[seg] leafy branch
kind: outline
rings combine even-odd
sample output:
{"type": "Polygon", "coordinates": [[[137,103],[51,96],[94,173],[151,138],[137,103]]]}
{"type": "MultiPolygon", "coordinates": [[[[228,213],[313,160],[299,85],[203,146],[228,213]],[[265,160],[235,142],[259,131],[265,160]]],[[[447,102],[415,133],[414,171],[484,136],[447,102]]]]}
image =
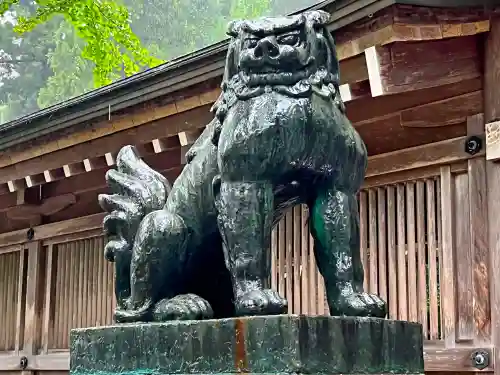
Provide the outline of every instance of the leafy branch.
{"type": "MultiPolygon", "coordinates": [[[[21,35],[34,30],[37,26],[45,23],[56,15],[62,15],[74,28],[78,35],[85,43],[82,53],[82,57],[92,62],[94,67],[93,73],[94,85],[98,87],[111,83],[115,79],[120,77],[124,73],[129,76],[143,69],[160,65],[163,61],[151,55],[131,29],[129,11],[126,7],[111,0],[38,0],[35,15],[27,17],[19,16],[13,31],[21,35]]],[[[0,15],[2,15],[20,0],[0,0],[0,15]]]]}

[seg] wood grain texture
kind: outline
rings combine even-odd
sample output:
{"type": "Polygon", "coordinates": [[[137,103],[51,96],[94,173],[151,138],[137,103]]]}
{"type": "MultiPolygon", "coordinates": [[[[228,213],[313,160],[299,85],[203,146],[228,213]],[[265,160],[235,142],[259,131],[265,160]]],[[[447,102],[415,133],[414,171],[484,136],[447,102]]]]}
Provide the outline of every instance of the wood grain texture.
{"type": "Polygon", "coordinates": [[[30,354],[36,354],[40,340],[41,317],[43,289],[44,262],[42,245],[40,241],[35,241],[27,244],[28,254],[28,261],[26,277],[26,301],[24,335],[23,351],[30,354]]]}
{"type": "MultiPolygon", "coordinates": [[[[146,159],[150,158],[152,162],[165,162],[171,160],[158,154],[181,146],[177,134],[164,132],[172,121],[184,124],[188,127],[202,127],[212,118],[207,106],[196,108],[182,114],[147,123],[90,141],[74,145],[53,153],[31,159],[0,169],[2,176],[8,181],[4,183],[7,187],[2,193],[8,193],[10,185],[11,191],[25,189],[28,179],[31,186],[46,185],[62,179],[75,177],[80,173],[84,174],[107,168],[114,163],[108,156],[114,155],[123,144],[135,144],[146,159]],[[63,165],[66,161],[66,172],[71,171],[65,175],[63,165]]],[[[424,128],[406,127],[401,126],[402,115],[416,106],[428,105],[437,110],[441,106],[446,106],[446,100],[456,96],[466,95],[481,88],[481,80],[474,79],[444,86],[438,89],[431,89],[420,92],[404,92],[395,97],[361,98],[347,102],[348,115],[366,142],[370,154],[384,153],[407,147],[415,146],[461,136],[466,134],[465,126],[461,123],[438,127],[431,133],[424,128]]],[[[425,108],[412,115],[415,116],[425,116],[425,108]]],[[[85,184],[79,183],[80,189],[85,189],[85,184]]],[[[82,178],[85,182],[90,175],[82,178]]]]}
{"type": "MultiPolygon", "coordinates": [[[[489,276],[489,289],[491,301],[491,337],[492,343],[496,348],[493,358],[496,364],[500,363],[500,322],[500,276],[498,271],[500,266],[500,215],[500,166],[488,161],[486,165],[486,170],[488,221],[488,228],[489,268],[492,271],[489,276]]],[[[484,119],[486,123],[500,120],[500,97],[498,89],[500,86],[500,19],[497,17],[492,20],[490,32],[486,38],[484,52],[484,119]]],[[[500,374],[500,369],[495,367],[495,374],[500,374]]]]}
{"type": "MultiPolygon", "coordinates": [[[[414,147],[389,153],[374,156],[369,158],[366,176],[371,177],[377,175],[396,172],[424,167],[432,165],[437,165],[457,162],[458,161],[469,159],[470,155],[465,152],[464,145],[466,137],[459,137],[426,145],[414,147]]],[[[478,156],[485,155],[483,151],[475,155],[478,156]]]]}
{"type": "Polygon", "coordinates": [[[456,338],[457,342],[462,342],[473,341],[475,335],[475,331],[473,317],[474,312],[473,291],[472,287],[473,283],[472,270],[473,258],[470,240],[471,236],[469,190],[469,177],[467,173],[461,173],[454,176],[453,202],[455,209],[454,233],[455,239],[456,267],[456,274],[461,276],[456,278],[457,310],[457,321],[456,338]]]}
{"type": "Polygon", "coordinates": [[[473,263],[474,317],[477,339],[481,342],[489,340],[491,328],[489,287],[489,277],[488,232],[487,228],[488,224],[488,216],[486,176],[486,161],[482,158],[473,159],[468,161],[469,167],[469,192],[470,212],[471,248],[473,256],[473,263]]]}
{"type": "MultiPolygon", "coordinates": [[[[424,345],[424,351],[425,371],[430,372],[455,373],[476,372],[472,365],[469,357],[472,352],[479,348],[469,347],[450,349],[435,347],[431,345],[424,345]]],[[[42,355],[28,355],[29,370],[34,371],[41,371],[46,375],[51,374],[51,372],[60,371],[57,375],[65,375],[69,370],[69,352],[53,353],[42,355]]],[[[9,375],[20,375],[19,368],[20,355],[6,355],[0,357],[0,371],[5,371],[9,375]]],[[[483,372],[488,373],[494,370],[495,366],[490,364],[483,372]]],[[[490,352],[492,348],[487,348],[490,352]]]]}
{"type": "Polygon", "coordinates": [[[372,92],[375,96],[391,94],[439,86],[463,80],[482,76],[478,58],[478,40],[476,36],[446,39],[442,40],[409,43],[397,42],[390,45],[372,47],[365,52],[370,83],[373,87],[372,92]]]}
{"type": "Polygon", "coordinates": [[[456,341],[456,293],[455,286],[456,278],[455,267],[456,261],[455,256],[454,235],[453,226],[455,215],[455,210],[453,196],[454,184],[450,166],[441,166],[440,185],[440,214],[441,223],[439,223],[441,230],[440,242],[439,263],[440,267],[439,272],[441,312],[441,317],[442,325],[441,329],[447,348],[454,348],[456,341]]]}
{"type": "Polygon", "coordinates": [[[452,125],[466,121],[468,117],[482,112],[483,106],[483,98],[482,91],[478,90],[473,92],[443,100],[405,110],[401,112],[401,125],[407,127],[438,127],[452,125]]]}

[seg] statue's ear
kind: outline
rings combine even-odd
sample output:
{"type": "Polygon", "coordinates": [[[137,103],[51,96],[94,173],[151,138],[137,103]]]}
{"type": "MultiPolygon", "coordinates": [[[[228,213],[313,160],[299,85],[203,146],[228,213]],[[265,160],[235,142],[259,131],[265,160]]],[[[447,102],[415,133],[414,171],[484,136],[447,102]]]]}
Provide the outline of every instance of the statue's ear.
{"type": "Polygon", "coordinates": [[[330,18],[330,14],[327,12],[320,10],[314,10],[316,11],[311,11],[306,13],[306,18],[309,24],[313,25],[314,26],[323,26],[327,24],[329,22],[330,18]]]}
{"type": "Polygon", "coordinates": [[[233,76],[238,73],[238,66],[237,61],[239,50],[239,40],[237,36],[233,36],[229,43],[226,59],[225,68],[223,78],[223,85],[227,85],[233,76]]]}
{"type": "Polygon", "coordinates": [[[227,29],[227,35],[229,35],[231,37],[237,37],[239,34],[241,29],[242,21],[238,20],[234,20],[234,21],[229,22],[227,29]]]}

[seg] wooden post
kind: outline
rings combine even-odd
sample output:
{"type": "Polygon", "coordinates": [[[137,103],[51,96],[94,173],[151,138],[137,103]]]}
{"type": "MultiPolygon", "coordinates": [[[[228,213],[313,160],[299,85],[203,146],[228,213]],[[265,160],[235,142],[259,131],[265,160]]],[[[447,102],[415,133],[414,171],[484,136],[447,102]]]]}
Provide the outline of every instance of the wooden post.
{"type": "Polygon", "coordinates": [[[16,316],[16,329],[15,348],[15,352],[17,356],[21,350],[22,344],[24,342],[25,312],[25,305],[23,304],[25,292],[24,285],[25,287],[25,272],[26,268],[25,261],[26,251],[23,249],[20,250],[19,268],[18,285],[17,307],[16,316]]]}
{"type": "Polygon", "coordinates": [[[54,246],[50,244],[47,250],[47,261],[45,279],[45,288],[44,309],[42,335],[42,342],[43,354],[47,354],[50,342],[49,341],[50,334],[49,330],[51,310],[52,284],[52,268],[54,261],[54,246]]]}
{"type": "MultiPolygon", "coordinates": [[[[489,247],[489,263],[490,275],[489,282],[491,306],[491,335],[492,343],[495,347],[494,354],[495,357],[492,362],[496,364],[495,369],[495,374],[500,374],[500,351],[498,350],[500,346],[500,277],[498,271],[500,268],[500,165],[488,161],[486,166],[487,170],[488,233],[489,247]]],[[[485,49],[484,70],[484,115],[486,124],[500,120],[500,18],[495,18],[491,20],[491,27],[486,39],[485,49]]]]}
{"type": "Polygon", "coordinates": [[[34,241],[27,244],[28,252],[28,262],[27,269],[25,322],[24,341],[23,352],[29,355],[35,355],[39,344],[42,303],[43,279],[42,274],[44,270],[41,241],[34,241]]]}

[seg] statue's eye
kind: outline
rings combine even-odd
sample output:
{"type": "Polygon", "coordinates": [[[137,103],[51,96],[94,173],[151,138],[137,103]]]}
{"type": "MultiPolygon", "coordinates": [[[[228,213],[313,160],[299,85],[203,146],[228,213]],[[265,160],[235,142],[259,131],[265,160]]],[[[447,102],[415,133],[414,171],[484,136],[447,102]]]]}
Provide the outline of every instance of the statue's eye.
{"type": "Polygon", "coordinates": [[[255,48],[257,46],[258,40],[259,39],[253,38],[249,38],[245,40],[244,47],[247,48],[255,48]]]}
{"type": "Polygon", "coordinates": [[[300,39],[298,34],[286,34],[288,35],[283,35],[278,37],[278,42],[281,44],[293,46],[297,45],[299,43],[300,39]]]}

